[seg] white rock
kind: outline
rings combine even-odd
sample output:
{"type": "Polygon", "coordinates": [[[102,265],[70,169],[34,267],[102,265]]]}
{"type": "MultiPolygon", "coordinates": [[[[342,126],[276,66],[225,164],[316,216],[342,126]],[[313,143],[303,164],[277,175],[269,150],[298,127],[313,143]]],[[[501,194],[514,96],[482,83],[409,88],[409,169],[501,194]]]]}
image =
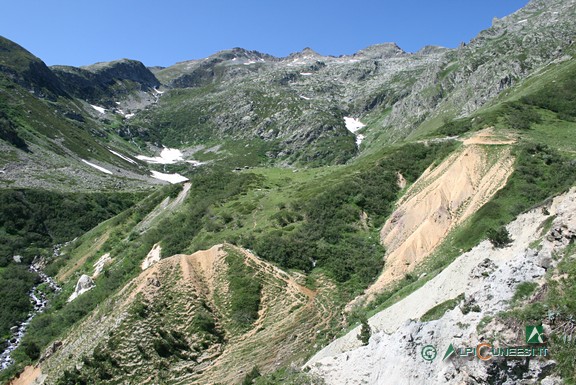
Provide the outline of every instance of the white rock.
{"type": "Polygon", "coordinates": [[[151,266],[161,260],[161,247],[159,243],[156,243],[147,255],[143,262],[141,266],[142,270],[145,270],[151,266]]]}
{"type": "Polygon", "coordinates": [[[96,263],[94,263],[94,272],[92,276],[92,278],[96,278],[103,270],[105,265],[113,260],[110,256],[110,253],[106,253],[100,257],[96,263]]]}
{"type": "Polygon", "coordinates": [[[96,285],[90,276],[83,274],[79,279],[76,285],[76,287],[74,293],[69,297],[68,302],[70,302],[77,298],[77,297],[93,288],[96,285]]]}

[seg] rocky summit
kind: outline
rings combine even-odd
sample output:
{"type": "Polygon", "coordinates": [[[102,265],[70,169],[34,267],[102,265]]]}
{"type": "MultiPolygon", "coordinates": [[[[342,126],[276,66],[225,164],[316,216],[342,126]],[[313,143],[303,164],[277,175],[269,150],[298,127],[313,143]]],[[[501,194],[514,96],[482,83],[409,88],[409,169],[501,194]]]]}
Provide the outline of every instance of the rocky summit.
{"type": "Polygon", "coordinates": [[[347,56],[324,56],[308,47],[282,58],[237,47],[165,67],[148,67],[135,60],[123,59],[80,67],[50,66],[16,43],[0,37],[0,384],[324,384],[345,385],[368,384],[572,384],[576,382],[576,246],[576,59],[576,0],[533,0],[517,12],[500,19],[457,48],[429,46],[410,53],[390,41],[374,45],[347,56]]]}

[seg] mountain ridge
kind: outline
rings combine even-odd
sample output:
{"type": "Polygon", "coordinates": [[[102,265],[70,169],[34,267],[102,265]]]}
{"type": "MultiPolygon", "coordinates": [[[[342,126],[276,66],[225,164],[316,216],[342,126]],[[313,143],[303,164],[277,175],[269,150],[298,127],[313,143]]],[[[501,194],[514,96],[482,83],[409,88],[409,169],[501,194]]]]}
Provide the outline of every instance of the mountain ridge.
{"type": "Polygon", "coordinates": [[[378,383],[395,371],[408,381],[484,380],[498,385],[556,383],[557,375],[572,381],[576,348],[564,338],[574,325],[574,254],[573,187],[576,183],[575,100],[575,0],[538,1],[502,19],[459,48],[426,47],[409,54],[393,43],[376,44],[349,56],[323,56],[308,48],[282,59],[237,47],[165,68],[146,68],[141,62],[124,59],[82,67],[50,67],[14,43],[0,55],[7,64],[0,73],[0,280],[22,271],[32,262],[58,281],[61,291],[22,285],[0,285],[2,315],[18,298],[17,314],[34,315],[27,296],[45,289],[49,304],[14,338],[14,321],[1,318],[0,347],[11,337],[9,356],[16,363],[0,374],[1,381],[8,381],[27,366],[26,375],[41,370],[45,384],[90,383],[120,384],[135,376],[142,383],[198,383],[309,384],[378,383]],[[420,343],[435,343],[441,349],[453,337],[464,344],[488,336],[508,344],[518,342],[524,325],[545,324],[553,357],[525,364],[496,360],[488,367],[466,362],[453,371],[423,361],[420,343]],[[185,182],[159,187],[152,177],[161,175],[185,182]],[[102,222],[87,232],[72,231],[73,223],[86,223],[102,222]],[[400,366],[388,355],[390,343],[399,350],[400,366]],[[56,230],[64,244],[49,248],[56,230]],[[504,293],[490,294],[491,283],[504,293]],[[558,211],[560,199],[569,209],[558,211]]]}

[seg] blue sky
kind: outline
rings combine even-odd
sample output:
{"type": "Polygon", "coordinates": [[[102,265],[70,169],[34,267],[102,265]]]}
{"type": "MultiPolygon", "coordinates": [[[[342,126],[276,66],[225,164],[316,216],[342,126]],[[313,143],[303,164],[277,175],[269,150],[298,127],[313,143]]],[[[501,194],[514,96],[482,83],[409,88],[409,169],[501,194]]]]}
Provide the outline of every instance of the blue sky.
{"type": "Polygon", "coordinates": [[[62,64],[79,66],[122,58],[137,59],[149,66],[158,65],[167,66],[179,61],[206,57],[219,50],[240,46],[282,57],[308,46],[325,55],[351,54],[370,45],[393,41],[406,51],[413,52],[425,45],[457,46],[462,41],[467,42],[480,31],[490,26],[493,17],[502,17],[517,10],[526,4],[529,0],[358,0],[352,1],[328,0],[248,0],[244,1],[212,0],[13,0],[2,3],[2,21],[0,25],[0,34],[18,43],[42,59],[49,65],[62,64]]]}

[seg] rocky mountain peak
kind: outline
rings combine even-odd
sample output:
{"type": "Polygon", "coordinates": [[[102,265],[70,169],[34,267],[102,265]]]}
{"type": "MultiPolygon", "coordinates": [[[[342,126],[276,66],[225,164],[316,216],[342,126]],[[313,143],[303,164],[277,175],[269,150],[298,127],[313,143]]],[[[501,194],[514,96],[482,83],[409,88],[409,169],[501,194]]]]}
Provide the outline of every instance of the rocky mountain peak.
{"type": "Polygon", "coordinates": [[[285,59],[289,60],[315,59],[314,60],[324,57],[318,53],[311,48],[309,47],[305,47],[302,51],[298,52],[292,53],[285,59]]]}
{"type": "Polygon", "coordinates": [[[440,54],[448,51],[451,49],[441,46],[428,45],[423,47],[415,53],[421,55],[440,54]]]}
{"type": "Polygon", "coordinates": [[[255,50],[250,50],[238,47],[234,48],[220,51],[214,54],[203,60],[204,61],[212,63],[217,63],[225,61],[238,62],[243,63],[247,61],[261,60],[276,60],[273,56],[266,54],[260,52],[255,50]]]}
{"type": "Polygon", "coordinates": [[[375,59],[384,59],[405,54],[405,51],[400,48],[395,42],[389,42],[385,43],[373,45],[359,51],[356,55],[361,56],[367,57],[375,59]]]}
{"type": "Polygon", "coordinates": [[[103,81],[111,81],[115,79],[126,80],[130,80],[141,84],[146,87],[158,87],[160,83],[148,68],[144,64],[139,61],[127,59],[121,59],[117,61],[97,63],[89,66],[81,67],[81,68],[93,73],[103,81]]]}

